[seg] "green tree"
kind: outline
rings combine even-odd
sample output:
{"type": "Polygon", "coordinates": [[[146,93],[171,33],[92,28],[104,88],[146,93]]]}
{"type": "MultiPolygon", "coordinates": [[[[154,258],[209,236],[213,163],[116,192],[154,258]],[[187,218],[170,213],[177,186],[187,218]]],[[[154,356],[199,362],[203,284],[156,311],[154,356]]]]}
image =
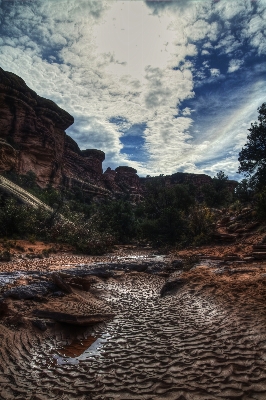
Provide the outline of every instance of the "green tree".
{"type": "Polygon", "coordinates": [[[204,195],[204,200],[208,207],[217,207],[224,206],[228,204],[232,201],[232,194],[228,187],[228,177],[223,171],[219,171],[213,178],[212,183],[203,186],[202,191],[204,195]]]}
{"type": "Polygon", "coordinates": [[[252,123],[250,128],[248,129],[250,133],[247,137],[247,142],[242,149],[239,154],[238,160],[240,164],[238,171],[240,173],[244,173],[245,176],[249,178],[250,185],[260,190],[265,185],[266,179],[266,103],[263,103],[258,109],[259,114],[258,118],[258,122],[252,123]]]}
{"type": "Polygon", "coordinates": [[[136,234],[136,222],[134,210],[134,206],[128,201],[120,199],[122,200],[108,200],[100,204],[97,209],[95,213],[95,221],[97,225],[97,229],[101,232],[106,232],[111,235],[120,243],[125,243],[131,240],[136,234]]]}
{"type": "Polygon", "coordinates": [[[163,179],[158,178],[148,183],[144,201],[139,207],[136,213],[139,221],[139,231],[140,237],[152,242],[156,247],[165,244],[175,244],[185,236],[187,231],[187,215],[188,217],[190,207],[195,203],[195,198],[191,195],[188,185],[176,185],[168,187],[164,185],[163,179]]]}
{"type": "Polygon", "coordinates": [[[246,203],[251,201],[254,194],[252,189],[250,187],[249,182],[247,179],[243,179],[243,180],[239,182],[236,188],[235,195],[236,193],[236,198],[240,201],[246,203]]]}

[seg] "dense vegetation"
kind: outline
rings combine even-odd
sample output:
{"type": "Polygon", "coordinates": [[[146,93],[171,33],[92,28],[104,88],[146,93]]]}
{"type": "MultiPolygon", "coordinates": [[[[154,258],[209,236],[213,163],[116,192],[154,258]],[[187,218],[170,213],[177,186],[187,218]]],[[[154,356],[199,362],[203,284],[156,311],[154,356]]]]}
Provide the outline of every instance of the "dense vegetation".
{"type": "Polygon", "coordinates": [[[258,217],[263,220],[266,220],[266,103],[263,103],[258,109],[258,122],[252,123],[250,128],[248,129],[250,133],[247,137],[247,142],[244,146],[239,154],[239,173],[243,173],[245,177],[239,185],[239,194],[241,194],[242,199],[248,200],[252,200],[254,203],[258,213],[258,217]]]}
{"type": "Polygon", "coordinates": [[[221,172],[213,180],[213,184],[203,188],[201,193],[192,185],[184,185],[166,186],[163,178],[154,178],[150,180],[146,187],[143,200],[138,203],[132,203],[128,194],[119,199],[106,199],[96,202],[79,188],[74,188],[70,191],[58,191],[50,186],[42,190],[36,183],[36,176],[30,172],[23,176],[18,176],[13,173],[6,174],[8,178],[21,186],[39,198],[53,208],[54,212],[50,213],[41,209],[35,210],[4,193],[0,195],[0,237],[13,238],[32,238],[60,243],[67,243],[72,245],[79,251],[96,254],[102,253],[112,247],[114,243],[149,243],[156,247],[165,246],[176,246],[183,247],[188,245],[205,243],[211,238],[215,216],[215,211],[209,207],[225,206],[232,196],[226,186],[227,177],[221,172]]]}
{"type": "Polygon", "coordinates": [[[51,185],[42,190],[36,183],[36,178],[32,171],[23,176],[19,176],[13,173],[8,173],[7,177],[39,198],[54,209],[53,214],[41,209],[35,210],[4,193],[0,194],[0,238],[33,238],[60,243],[68,243],[74,246],[79,251],[96,254],[102,253],[111,248],[114,243],[127,243],[134,242],[151,244],[155,247],[168,246],[184,247],[188,245],[199,245],[209,242],[212,237],[216,218],[219,213],[217,209],[225,209],[232,205],[252,203],[257,210],[258,218],[266,220],[266,102],[259,109],[259,121],[251,125],[247,143],[239,154],[239,172],[246,174],[245,178],[239,184],[234,194],[228,185],[228,177],[221,171],[213,178],[212,183],[198,188],[192,185],[178,184],[171,186],[167,186],[163,177],[148,179],[142,201],[134,203],[130,200],[130,196],[125,194],[124,198],[107,198],[95,202],[92,196],[87,194],[79,187],[61,191],[55,190],[51,185]]]}

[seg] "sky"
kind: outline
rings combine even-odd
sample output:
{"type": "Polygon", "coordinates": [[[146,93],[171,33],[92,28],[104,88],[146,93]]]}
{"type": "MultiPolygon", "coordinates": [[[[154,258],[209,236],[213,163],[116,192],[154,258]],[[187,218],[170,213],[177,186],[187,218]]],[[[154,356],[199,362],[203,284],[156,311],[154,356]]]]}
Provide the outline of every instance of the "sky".
{"type": "Polygon", "coordinates": [[[127,165],[136,168],[140,176],[166,174],[178,172],[203,173],[213,176],[222,169],[231,179],[241,179],[238,173],[238,153],[247,141],[248,129],[258,116],[257,109],[266,99],[266,0],[97,0],[0,0],[0,67],[21,76],[28,86],[41,96],[51,99],[73,116],[76,122],[65,131],[78,143],[81,149],[96,148],[106,152],[103,168],[127,165]]]}

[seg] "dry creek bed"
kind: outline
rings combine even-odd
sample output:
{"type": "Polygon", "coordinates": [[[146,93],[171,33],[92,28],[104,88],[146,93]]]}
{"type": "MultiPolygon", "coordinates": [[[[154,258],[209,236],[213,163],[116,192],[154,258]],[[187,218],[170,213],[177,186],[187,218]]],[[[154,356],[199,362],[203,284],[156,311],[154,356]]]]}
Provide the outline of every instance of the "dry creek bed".
{"type": "Polygon", "coordinates": [[[2,316],[0,323],[0,399],[40,400],[57,399],[78,399],[109,400],[115,399],[148,400],[193,400],[266,399],[266,304],[265,299],[266,267],[263,263],[247,265],[227,264],[203,260],[189,272],[183,272],[180,264],[169,264],[163,256],[151,257],[125,257],[110,263],[91,264],[79,263],[75,260],[68,264],[66,258],[60,268],[55,266],[41,271],[35,259],[36,268],[29,268],[16,272],[0,272],[1,294],[11,313],[2,316]],[[60,323],[52,319],[36,317],[35,310],[47,310],[53,307],[56,312],[72,312],[80,315],[106,313],[114,316],[86,327],[60,323]],[[59,271],[72,288],[71,293],[64,293],[50,280],[52,272],[59,271]],[[22,285],[37,289],[32,299],[20,299],[10,296],[11,292],[22,285]],[[73,278],[91,279],[88,290],[71,283],[73,278]]]}

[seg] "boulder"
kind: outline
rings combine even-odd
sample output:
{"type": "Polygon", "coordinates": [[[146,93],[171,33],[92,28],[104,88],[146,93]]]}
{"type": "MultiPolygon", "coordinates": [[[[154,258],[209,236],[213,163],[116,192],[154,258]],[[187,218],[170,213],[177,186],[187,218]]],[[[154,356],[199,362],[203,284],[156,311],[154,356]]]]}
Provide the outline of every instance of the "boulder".
{"type": "Polygon", "coordinates": [[[21,299],[30,300],[39,300],[44,296],[48,295],[50,293],[58,291],[58,287],[55,284],[47,282],[37,282],[39,283],[35,283],[28,285],[22,285],[12,288],[3,293],[4,298],[8,298],[9,297],[14,299],[23,300],[21,299]]]}
{"type": "Polygon", "coordinates": [[[167,295],[175,294],[179,289],[183,287],[186,282],[184,279],[175,279],[177,280],[168,281],[164,284],[160,292],[161,297],[163,297],[167,295]]]}

